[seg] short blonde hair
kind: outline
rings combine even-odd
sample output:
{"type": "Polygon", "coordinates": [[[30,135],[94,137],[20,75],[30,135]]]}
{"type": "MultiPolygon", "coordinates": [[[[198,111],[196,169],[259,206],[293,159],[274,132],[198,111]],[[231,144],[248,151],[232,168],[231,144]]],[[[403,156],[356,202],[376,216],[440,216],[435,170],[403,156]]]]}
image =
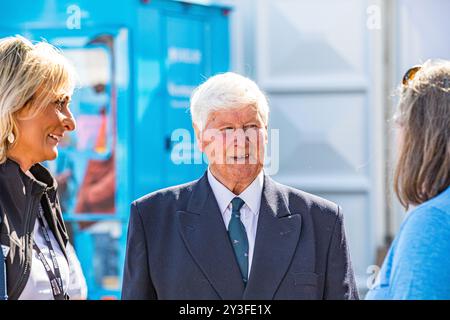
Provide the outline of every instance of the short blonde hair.
{"type": "Polygon", "coordinates": [[[407,209],[411,205],[418,205],[436,196],[450,186],[450,61],[442,60],[428,60],[421,67],[412,80],[401,88],[400,99],[397,113],[394,118],[403,131],[403,136],[394,178],[394,189],[402,205],[407,209]]]}
{"type": "Polygon", "coordinates": [[[45,108],[57,96],[63,94],[71,95],[75,85],[75,73],[73,68],[59,50],[46,42],[39,42],[34,44],[20,36],[0,38],[0,164],[6,160],[6,154],[11,145],[8,141],[8,136],[12,133],[17,137],[18,133],[16,123],[17,113],[24,108],[29,108],[31,117],[35,116],[45,108]]]}
{"type": "Polygon", "coordinates": [[[269,108],[266,96],[262,92],[254,81],[241,75],[231,72],[215,75],[196,88],[192,94],[190,102],[190,109],[193,122],[200,130],[204,129],[210,112],[225,109],[229,109],[238,108],[247,105],[254,105],[260,114],[263,121],[267,126],[269,115],[269,108]]]}

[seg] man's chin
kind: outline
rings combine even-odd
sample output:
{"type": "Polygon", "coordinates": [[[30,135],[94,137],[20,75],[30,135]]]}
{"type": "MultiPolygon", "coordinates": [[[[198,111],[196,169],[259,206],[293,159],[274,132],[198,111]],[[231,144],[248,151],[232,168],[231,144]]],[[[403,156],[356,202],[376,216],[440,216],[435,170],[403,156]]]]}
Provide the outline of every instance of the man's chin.
{"type": "Polygon", "coordinates": [[[226,167],[226,171],[231,174],[237,179],[240,180],[244,180],[253,178],[257,176],[261,170],[262,166],[258,164],[251,164],[245,163],[247,164],[227,164],[226,167]]]}

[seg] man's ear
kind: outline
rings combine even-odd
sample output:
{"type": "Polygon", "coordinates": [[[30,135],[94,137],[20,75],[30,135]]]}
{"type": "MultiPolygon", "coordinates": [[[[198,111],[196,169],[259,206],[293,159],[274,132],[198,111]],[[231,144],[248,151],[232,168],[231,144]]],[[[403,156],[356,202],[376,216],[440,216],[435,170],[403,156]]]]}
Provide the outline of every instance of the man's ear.
{"type": "Polygon", "coordinates": [[[202,135],[200,130],[195,123],[191,124],[193,125],[195,135],[198,147],[201,152],[204,152],[203,143],[202,135]]]}
{"type": "Polygon", "coordinates": [[[264,138],[264,144],[268,144],[268,127],[269,126],[265,125],[264,138]]]}

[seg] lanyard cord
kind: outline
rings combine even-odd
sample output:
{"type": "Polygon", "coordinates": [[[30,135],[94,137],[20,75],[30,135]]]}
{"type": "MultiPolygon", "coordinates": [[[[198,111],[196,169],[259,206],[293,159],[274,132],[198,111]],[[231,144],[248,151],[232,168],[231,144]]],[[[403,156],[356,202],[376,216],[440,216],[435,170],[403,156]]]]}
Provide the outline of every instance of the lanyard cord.
{"type": "Polygon", "coordinates": [[[57,261],[56,255],[51,242],[48,231],[46,227],[44,217],[43,210],[41,205],[39,205],[39,209],[38,218],[41,230],[44,236],[44,238],[49,249],[50,254],[52,262],[54,269],[54,273],[52,270],[44,255],[34,241],[33,248],[37,252],[39,260],[41,261],[44,266],[46,272],[50,281],[51,286],[53,295],[55,300],[66,300],[67,296],[64,292],[62,279],[58,262],[57,261]]]}
{"type": "MultiPolygon", "coordinates": [[[[7,284],[6,265],[6,258],[4,254],[2,247],[0,243],[0,293],[0,300],[8,300],[7,289],[7,284]]],[[[1,214],[0,216],[0,225],[1,227],[2,219],[1,214]]]]}

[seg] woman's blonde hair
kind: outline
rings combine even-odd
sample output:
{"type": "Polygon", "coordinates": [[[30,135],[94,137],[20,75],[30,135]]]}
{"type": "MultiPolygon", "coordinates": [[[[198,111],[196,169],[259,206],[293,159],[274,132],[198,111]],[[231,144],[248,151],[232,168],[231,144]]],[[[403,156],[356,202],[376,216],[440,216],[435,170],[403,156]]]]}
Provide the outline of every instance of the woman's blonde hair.
{"type": "Polygon", "coordinates": [[[12,134],[16,137],[18,136],[16,120],[18,112],[25,108],[29,108],[29,118],[34,117],[61,94],[71,95],[75,84],[75,73],[72,66],[56,48],[46,42],[39,42],[34,44],[20,36],[4,38],[0,40],[0,164],[6,160],[6,153],[12,144],[7,139],[12,134]]]}
{"type": "Polygon", "coordinates": [[[403,136],[394,177],[394,189],[402,205],[407,209],[411,205],[418,205],[436,196],[447,188],[450,184],[450,61],[442,60],[435,61],[429,60],[420,67],[413,79],[408,81],[402,86],[398,108],[395,120],[402,129],[403,136]]]}

